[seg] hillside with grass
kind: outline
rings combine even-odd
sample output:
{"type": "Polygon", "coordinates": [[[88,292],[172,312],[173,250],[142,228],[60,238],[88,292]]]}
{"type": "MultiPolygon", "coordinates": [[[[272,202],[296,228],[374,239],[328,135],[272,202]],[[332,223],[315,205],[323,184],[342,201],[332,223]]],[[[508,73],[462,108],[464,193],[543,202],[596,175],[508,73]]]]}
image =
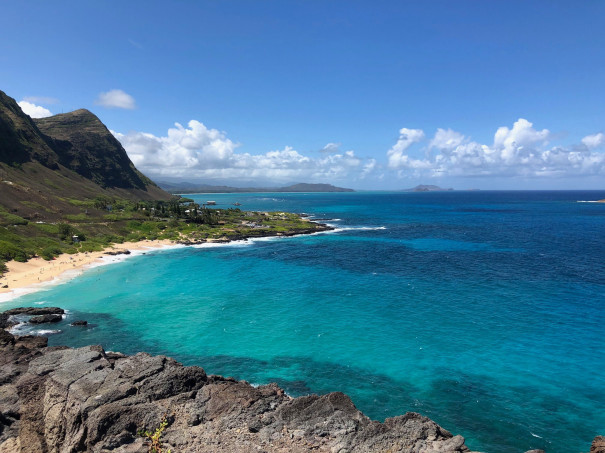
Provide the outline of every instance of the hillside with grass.
{"type": "Polygon", "coordinates": [[[37,255],[49,260],[60,254],[102,250],[113,243],[132,242],[147,239],[166,239],[185,242],[203,242],[209,240],[229,240],[262,236],[288,235],[316,231],[326,228],[292,214],[280,213],[250,213],[235,209],[221,210],[202,207],[190,200],[169,194],[136,169],[122,146],[95,115],[85,109],[35,120],[23,113],[16,101],[0,91],[0,273],[6,270],[4,263],[11,260],[26,261],[37,255]]]}

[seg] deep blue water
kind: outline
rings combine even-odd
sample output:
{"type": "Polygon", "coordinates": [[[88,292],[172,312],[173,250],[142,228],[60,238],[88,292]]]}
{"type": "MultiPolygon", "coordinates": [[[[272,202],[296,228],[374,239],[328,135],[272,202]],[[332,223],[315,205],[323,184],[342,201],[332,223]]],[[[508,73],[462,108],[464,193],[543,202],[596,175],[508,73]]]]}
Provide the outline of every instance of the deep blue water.
{"type": "Polygon", "coordinates": [[[171,355],[186,364],[202,365],[208,373],[229,375],[255,383],[277,382],[293,395],[341,390],[350,395],[357,407],[376,420],[415,410],[430,417],[450,431],[464,435],[470,448],[490,452],[519,452],[539,447],[550,453],[588,452],[592,438],[605,430],[605,204],[576,202],[605,198],[605,192],[495,192],[194,195],[196,201],[216,200],[220,208],[238,201],[242,209],[303,212],[339,227],[332,233],[206,248],[184,248],[149,253],[112,265],[92,269],[74,280],[5,304],[6,308],[23,305],[56,305],[69,309],[70,314],[49,342],[74,346],[100,342],[106,349],[132,353],[142,350],[171,355]],[[69,327],[67,322],[80,317],[94,324],[88,329],[69,327]]]}

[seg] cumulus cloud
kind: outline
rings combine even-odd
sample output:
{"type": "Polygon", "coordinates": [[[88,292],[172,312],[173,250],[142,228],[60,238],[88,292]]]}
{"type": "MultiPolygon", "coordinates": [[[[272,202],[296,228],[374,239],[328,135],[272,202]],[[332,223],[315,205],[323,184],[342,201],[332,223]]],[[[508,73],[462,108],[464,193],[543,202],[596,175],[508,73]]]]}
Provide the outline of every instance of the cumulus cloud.
{"type": "Polygon", "coordinates": [[[419,129],[414,129],[402,128],[399,132],[399,138],[397,142],[387,153],[389,167],[394,168],[398,168],[405,167],[413,163],[412,161],[406,153],[407,149],[413,144],[422,140],[425,136],[423,131],[419,129]]]}
{"type": "Polygon", "coordinates": [[[54,115],[51,111],[43,107],[27,101],[23,100],[17,103],[21,108],[24,113],[28,115],[32,118],[42,118],[54,115]]]}
{"type": "Polygon", "coordinates": [[[407,153],[407,149],[414,143],[421,141],[425,137],[422,130],[401,129],[399,141],[387,152],[390,167],[398,170],[400,176],[518,176],[537,177],[554,176],[605,175],[605,154],[593,151],[605,143],[605,136],[601,133],[587,136],[582,139],[582,144],[570,147],[548,146],[552,135],[548,129],[539,130],[534,128],[532,123],[520,117],[511,127],[500,127],[495,131],[493,144],[483,144],[472,141],[460,133],[451,130],[438,129],[427,148],[439,151],[422,159],[411,158],[407,153]]]}
{"type": "Polygon", "coordinates": [[[465,137],[461,134],[450,129],[445,130],[440,128],[439,127],[433,138],[430,142],[429,147],[432,148],[436,148],[440,150],[450,150],[454,149],[460,145],[465,141],[465,137]]]}
{"type": "Polygon", "coordinates": [[[118,89],[114,89],[107,92],[100,93],[95,101],[95,104],[100,105],[104,107],[111,108],[127,109],[131,110],[136,108],[136,103],[133,97],[122,90],[118,89]]]}
{"type": "Polygon", "coordinates": [[[261,154],[253,154],[236,152],[239,145],[228,138],[224,132],[209,128],[199,121],[191,120],[186,127],[176,122],[173,128],[168,129],[167,134],[159,137],[149,133],[135,132],[124,134],[111,131],[124,147],[135,165],[145,173],[157,177],[195,178],[206,180],[238,180],[244,182],[271,182],[282,183],[296,181],[309,181],[314,182],[343,180],[347,178],[368,174],[376,165],[370,161],[363,166],[363,160],[357,157],[352,150],[341,152],[338,145],[329,142],[323,149],[331,150],[316,158],[307,156],[289,146],[261,154]]]}
{"type": "Polygon", "coordinates": [[[598,134],[589,135],[585,137],[581,140],[582,142],[587,148],[592,149],[598,148],[605,144],[605,134],[601,133],[596,133],[598,134]]]}

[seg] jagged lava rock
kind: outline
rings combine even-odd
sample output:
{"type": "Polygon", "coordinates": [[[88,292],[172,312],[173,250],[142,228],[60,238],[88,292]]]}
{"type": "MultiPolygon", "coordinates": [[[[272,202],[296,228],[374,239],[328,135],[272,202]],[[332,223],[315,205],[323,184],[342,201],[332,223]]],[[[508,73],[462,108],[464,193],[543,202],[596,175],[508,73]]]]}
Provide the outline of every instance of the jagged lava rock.
{"type": "Polygon", "coordinates": [[[426,417],[413,413],[388,419],[383,423],[372,421],[356,409],[350,398],[341,393],[290,398],[276,384],[254,387],[245,382],[218,376],[208,376],[200,367],[185,367],[170,358],[139,353],[133,356],[105,352],[99,345],[74,349],[63,347],[46,347],[46,337],[15,337],[2,330],[0,337],[0,452],[55,452],[88,451],[145,452],[147,448],[137,433],[140,428],[155,429],[165,416],[169,423],[162,437],[165,446],[175,452],[356,452],[469,452],[461,436],[454,436],[426,417]]]}
{"type": "Polygon", "coordinates": [[[52,323],[60,322],[62,319],[62,315],[56,314],[43,314],[45,315],[36,316],[32,317],[29,321],[29,323],[35,324],[52,323]]]}

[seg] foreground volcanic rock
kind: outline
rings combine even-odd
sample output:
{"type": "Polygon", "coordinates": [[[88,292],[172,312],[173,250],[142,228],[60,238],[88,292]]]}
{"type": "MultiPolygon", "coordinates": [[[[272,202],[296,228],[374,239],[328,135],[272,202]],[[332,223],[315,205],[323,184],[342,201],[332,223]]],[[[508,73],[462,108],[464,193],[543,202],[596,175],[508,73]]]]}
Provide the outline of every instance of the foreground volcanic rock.
{"type": "MultiPolygon", "coordinates": [[[[413,413],[388,419],[383,423],[372,421],[356,409],[349,397],[341,393],[290,398],[276,384],[254,387],[246,382],[218,376],[208,376],[200,367],[184,367],[173,359],[141,353],[131,356],[104,351],[99,345],[74,349],[63,347],[47,347],[47,338],[30,336],[16,337],[0,328],[0,453],[31,452],[148,452],[150,444],[140,435],[141,429],[153,434],[165,420],[161,438],[162,451],[183,452],[389,452],[443,453],[469,452],[461,435],[454,436],[426,417],[413,413]]],[[[601,443],[593,451],[600,452],[601,443]]]]}
{"type": "Polygon", "coordinates": [[[64,452],[91,451],[144,452],[149,448],[137,433],[144,428],[153,432],[165,418],[167,426],[162,435],[162,444],[174,452],[350,452],[354,451],[469,452],[461,436],[454,436],[426,417],[413,413],[389,419],[382,423],[372,421],[356,409],[349,398],[341,393],[290,398],[275,384],[255,388],[248,383],[218,376],[208,376],[200,367],[185,367],[170,358],[142,353],[132,356],[105,352],[99,345],[74,349],[63,347],[46,347],[45,337],[16,337],[0,328],[0,452],[64,452]]]}

